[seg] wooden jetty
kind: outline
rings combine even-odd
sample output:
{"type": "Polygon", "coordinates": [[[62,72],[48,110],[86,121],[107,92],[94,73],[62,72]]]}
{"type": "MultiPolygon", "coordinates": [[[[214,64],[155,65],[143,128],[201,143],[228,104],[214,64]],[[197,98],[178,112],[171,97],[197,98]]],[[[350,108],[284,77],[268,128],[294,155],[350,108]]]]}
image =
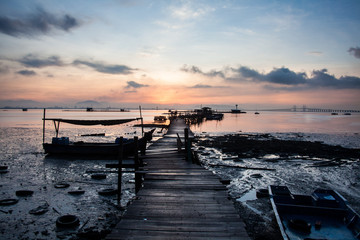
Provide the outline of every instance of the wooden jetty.
{"type": "Polygon", "coordinates": [[[186,126],[183,120],[177,119],[172,122],[166,135],[148,148],[147,153],[143,158],[145,165],[140,171],[144,176],[143,187],[138,191],[136,199],[128,207],[122,219],[106,238],[107,240],[124,239],[236,239],[249,240],[244,224],[228,197],[227,189],[216,175],[200,166],[186,160],[184,152],[178,152],[177,145],[178,134],[184,143],[184,130],[186,126]]]}

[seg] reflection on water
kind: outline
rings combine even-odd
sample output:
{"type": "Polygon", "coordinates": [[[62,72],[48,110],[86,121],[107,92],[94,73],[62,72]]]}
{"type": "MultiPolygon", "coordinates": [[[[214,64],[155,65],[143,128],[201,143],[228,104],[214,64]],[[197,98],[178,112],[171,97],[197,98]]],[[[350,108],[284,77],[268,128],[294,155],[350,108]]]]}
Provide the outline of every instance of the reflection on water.
{"type": "Polygon", "coordinates": [[[192,130],[197,133],[207,132],[208,133],[220,133],[249,132],[265,133],[286,132],[322,133],[360,133],[360,114],[353,114],[349,116],[343,115],[338,115],[334,116],[329,113],[289,112],[262,112],[259,114],[255,114],[251,111],[246,114],[233,114],[229,113],[225,115],[223,121],[206,121],[202,124],[193,126],[192,130]]]}

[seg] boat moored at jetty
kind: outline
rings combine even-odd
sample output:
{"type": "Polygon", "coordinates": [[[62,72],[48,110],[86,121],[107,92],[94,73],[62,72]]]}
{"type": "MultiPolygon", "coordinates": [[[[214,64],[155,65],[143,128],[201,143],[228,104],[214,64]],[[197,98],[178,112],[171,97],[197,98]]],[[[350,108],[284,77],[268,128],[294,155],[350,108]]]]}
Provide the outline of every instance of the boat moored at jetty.
{"type": "Polygon", "coordinates": [[[270,199],[282,236],[284,240],[313,239],[331,239],[356,240],[360,239],[360,217],[348,204],[345,198],[335,190],[317,189],[310,195],[300,195],[292,194],[286,186],[269,186],[270,199]]]}
{"type": "MultiPolygon", "coordinates": [[[[114,157],[118,156],[120,147],[120,138],[116,138],[114,142],[82,142],[84,141],[72,142],[70,141],[69,137],[59,137],[59,127],[61,122],[70,124],[86,126],[101,125],[105,126],[109,126],[127,123],[138,119],[140,118],[128,119],[97,120],[79,120],[71,119],[49,118],[45,118],[45,111],[44,109],[43,128],[43,148],[46,154],[57,155],[82,155],[91,156],[89,155],[99,156],[114,157]],[[56,135],[52,139],[52,143],[45,143],[45,121],[53,121],[55,127],[55,131],[56,135]]],[[[123,154],[128,155],[133,153],[136,147],[135,139],[129,139],[123,138],[123,154]]],[[[138,148],[144,151],[146,147],[146,143],[152,139],[152,135],[155,129],[144,133],[142,137],[138,139],[138,148]]]]}

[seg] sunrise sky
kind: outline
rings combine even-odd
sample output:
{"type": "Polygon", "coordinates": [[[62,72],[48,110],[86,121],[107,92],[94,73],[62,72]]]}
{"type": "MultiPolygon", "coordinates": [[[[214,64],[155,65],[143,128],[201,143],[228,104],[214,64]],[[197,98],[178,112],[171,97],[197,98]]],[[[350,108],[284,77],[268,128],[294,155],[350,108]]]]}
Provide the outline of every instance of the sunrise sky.
{"type": "Polygon", "coordinates": [[[140,104],[145,106],[206,105],[214,104],[232,106],[237,103],[243,108],[290,107],[294,105],[303,106],[360,109],[360,0],[328,1],[318,0],[300,1],[236,0],[230,1],[108,0],[97,1],[85,0],[52,0],[0,0],[0,107],[27,104],[31,106],[73,106],[77,103],[90,100],[109,106],[135,106],[140,104]]]}

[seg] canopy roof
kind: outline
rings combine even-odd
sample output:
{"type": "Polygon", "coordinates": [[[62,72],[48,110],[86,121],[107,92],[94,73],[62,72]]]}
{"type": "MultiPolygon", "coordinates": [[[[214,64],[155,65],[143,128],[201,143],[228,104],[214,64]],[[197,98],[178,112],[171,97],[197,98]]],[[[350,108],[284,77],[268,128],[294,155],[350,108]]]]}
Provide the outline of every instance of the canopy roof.
{"type": "Polygon", "coordinates": [[[104,120],[76,120],[70,119],[52,118],[46,118],[42,120],[48,120],[56,122],[62,122],[70,124],[79,125],[88,125],[86,126],[95,125],[101,125],[108,126],[122,124],[136,120],[137,120],[137,118],[131,119],[122,119],[104,120]]]}

